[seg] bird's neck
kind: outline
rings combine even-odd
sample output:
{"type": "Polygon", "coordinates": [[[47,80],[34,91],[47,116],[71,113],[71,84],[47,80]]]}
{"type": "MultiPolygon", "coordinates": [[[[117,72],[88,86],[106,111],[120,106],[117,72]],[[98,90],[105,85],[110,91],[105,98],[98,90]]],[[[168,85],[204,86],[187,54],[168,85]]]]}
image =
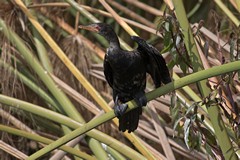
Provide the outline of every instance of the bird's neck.
{"type": "Polygon", "coordinates": [[[119,49],[120,47],[119,39],[118,38],[115,32],[112,32],[105,37],[106,39],[109,43],[109,48],[115,49],[119,49]]]}

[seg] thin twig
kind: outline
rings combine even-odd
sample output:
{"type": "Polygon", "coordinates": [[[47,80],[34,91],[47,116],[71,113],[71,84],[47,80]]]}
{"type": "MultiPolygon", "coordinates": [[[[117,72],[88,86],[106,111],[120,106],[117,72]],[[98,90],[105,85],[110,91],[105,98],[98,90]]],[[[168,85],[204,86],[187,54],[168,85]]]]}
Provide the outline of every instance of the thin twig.
{"type": "Polygon", "coordinates": [[[152,121],[157,132],[158,138],[160,141],[165,154],[167,158],[167,159],[174,160],[175,160],[175,157],[168,141],[168,139],[164,130],[158,118],[158,114],[157,114],[156,110],[151,102],[149,102],[149,105],[148,105],[150,109],[149,108],[152,117],[152,121]]]}
{"type": "Polygon", "coordinates": [[[144,3],[137,0],[123,0],[126,1],[128,3],[133,5],[137,7],[142,9],[148,13],[150,13],[157,16],[162,16],[163,14],[163,12],[159,10],[144,3]]]}
{"type": "Polygon", "coordinates": [[[83,106],[89,111],[96,115],[97,114],[101,111],[93,104],[93,103],[83,96],[68,85],[55,76],[53,75],[51,75],[51,76],[58,85],[62,90],[69,95],[83,106]]]}
{"type": "Polygon", "coordinates": [[[28,156],[22,152],[13,147],[6,143],[1,140],[0,141],[0,149],[10,154],[16,158],[19,159],[23,160],[28,158],[28,156]]]}
{"type": "MultiPolygon", "coordinates": [[[[123,17],[121,17],[122,19],[123,20],[130,25],[138,28],[150,33],[155,34],[160,37],[162,37],[162,35],[158,32],[155,31],[157,30],[152,28],[137,22],[123,17]]],[[[55,4],[57,3],[43,3],[41,4],[37,4],[29,5],[28,8],[32,8],[49,7],[57,6],[60,7],[69,7],[71,6],[67,3],[55,4]]],[[[79,6],[80,6],[90,12],[94,13],[99,14],[106,17],[114,17],[111,14],[102,10],[98,9],[88,6],[79,4],[79,6]]],[[[41,11],[43,10],[41,9],[40,9],[41,11]]]]}
{"type": "Polygon", "coordinates": [[[129,9],[123,6],[115,1],[111,0],[107,0],[108,4],[109,3],[116,8],[117,8],[123,12],[127,15],[134,19],[135,20],[136,20],[152,28],[156,28],[155,24],[154,24],[151,22],[147,20],[141,16],[137,14],[129,9]]]}

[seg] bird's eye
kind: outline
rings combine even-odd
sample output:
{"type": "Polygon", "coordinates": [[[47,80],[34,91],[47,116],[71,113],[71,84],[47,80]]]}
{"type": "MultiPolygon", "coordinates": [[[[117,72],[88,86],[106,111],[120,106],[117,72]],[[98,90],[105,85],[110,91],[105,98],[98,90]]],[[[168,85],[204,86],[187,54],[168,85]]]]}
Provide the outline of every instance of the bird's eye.
{"type": "Polygon", "coordinates": [[[99,32],[101,28],[100,26],[96,26],[96,28],[99,32]]]}

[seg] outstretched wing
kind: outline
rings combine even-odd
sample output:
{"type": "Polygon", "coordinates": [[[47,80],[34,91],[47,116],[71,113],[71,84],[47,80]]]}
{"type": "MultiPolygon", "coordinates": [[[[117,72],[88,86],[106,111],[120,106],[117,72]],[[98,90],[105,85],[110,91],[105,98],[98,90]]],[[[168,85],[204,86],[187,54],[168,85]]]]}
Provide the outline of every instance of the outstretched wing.
{"type": "Polygon", "coordinates": [[[157,49],[151,45],[141,38],[136,36],[132,36],[131,38],[137,43],[138,43],[138,47],[137,49],[143,57],[145,60],[146,58],[147,71],[151,76],[153,80],[156,87],[160,87],[161,86],[161,82],[166,83],[164,84],[171,82],[171,79],[168,68],[167,69],[166,63],[164,59],[157,49]]]}
{"type": "Polygon", "coordinates": [[[111,67],[106,57],[105,56],[104,63],[104,74],[107,81],[111,88],[113,87],[113,72],[111,67]]]}

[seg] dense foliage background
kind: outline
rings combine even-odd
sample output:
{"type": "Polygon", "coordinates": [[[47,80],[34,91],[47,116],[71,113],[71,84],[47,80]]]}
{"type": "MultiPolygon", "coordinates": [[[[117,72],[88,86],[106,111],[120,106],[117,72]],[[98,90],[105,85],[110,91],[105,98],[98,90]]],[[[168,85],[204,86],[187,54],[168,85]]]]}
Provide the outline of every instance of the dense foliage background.
{"type": "Polygon", "coordinates": [[[160,159],[238,159],[240,155],[240,115],[239,111],[240,101],[239,61],[240,57],[240,2],[236,0],[223,1],[219,0],[208,1],[204,0],[172,0],[159,1],[153,0],[95,0],[89,1],[79,0],[75,1],[69,0],[61,1],[1,0],[0,5],[0,120],[1,137],[0,144],[0,159],[25,159],[33,154],[41,159],[160,159]],[[147,95],[152,99],[145,108],[138,128],[133,134],[118,132],[118,120],[114,117],[111,107],[113,106],[111,90],[104,78],[102,62],[108,43],[100,35],[79,29],[78,26],[97,22],[103,22],[112,25],[120,39],[122,48],[130,51],[136,47],[129,36],[137,35],[145,39],[159,50],[166,60],[174,82],[170,85],[155,90],[152,81],[148,77],[147,92],[154,90],[147,95]],[[61,149],[65,151],[46,149],[46,155],[41,149],[65,135],[71,137],[71,131],[78,128],[81,133],[88,129],[95,128],[68,143],[68,148],[65,144],[61,149]],[[219,65],[219,70],[209,70],[209,72],[200,72],[219,65]],[[181,78],[192,74],[196,73],[193,79],[181,78]],[[188,85],[183,87],[179,83],[188,85]],[[86,126],[87,121],[91,124],[86,126]],[[168,93],[160,97],[164,93],[168,93]]]}

